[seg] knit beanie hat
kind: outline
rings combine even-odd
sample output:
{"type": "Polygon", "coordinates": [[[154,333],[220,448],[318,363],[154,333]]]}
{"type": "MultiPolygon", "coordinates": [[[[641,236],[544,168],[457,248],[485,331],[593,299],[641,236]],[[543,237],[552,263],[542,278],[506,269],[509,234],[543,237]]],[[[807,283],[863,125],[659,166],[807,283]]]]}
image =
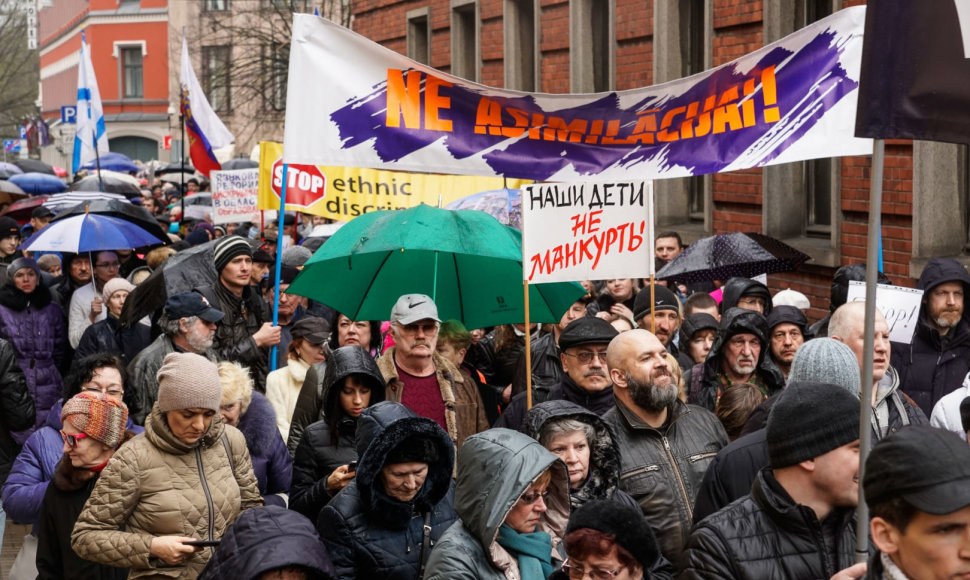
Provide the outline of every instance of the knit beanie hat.
{"type": "Polygon", "coordinates": [[[655,307],[651,305],[651,288],[649,285],[639,291],[635,297],[633,310],[635,321],[638,321],[652,312],[654,308],[658,311],[663,310],[672,310],[680,313],[680,302],[674,293],[665,286],[656,283],[653,288],[654,300],[655,307]]]}
{"type": "Polygon", "coordinates": [[[20,236],[20,229],[18,223],[12,218],[8,216],[2,216],[0,219],[0,239],[15,235],[20,236]]]}
{"type": "Polygon", "coordinates": [[[112,279],[105,283],[102,294],[104,301],[108,302],[112,295],[116,292],[124,290],[130,292],[136,287],[130,282],[124,278],[117,277],[112,279]]]}
{"type": "Polygon", "coordinates": [[[108,398],[99,393],[81,392],[73,397],[64,404],[61,413],[61,422],[70,417],[73,425],[92,438],[112,448],[118,447],[124,434],[128,418],[128,409],[124,404],[108,398]]]}
{"type": "Polygon", "coordinates": [[[27,268],[32,268],[39,276],[39,269],[35,261],[31,258],[21,257],[11,262],[7,269],[8,278],[12,280],[15,274],[20,270],[27,268]]]}
{"type": "Polygon", "coordinates": [[[217,272],[221,272],[230,261],[237,256],[242,255],[253,256],[253,249],[247,240],[239,236],[226,236],[218,240],[213,247],[214,263],[217,272]]]}
{"type": "Polygon", "coordinates": [[[157,404],[160,412],[185,409],[210,409],[216,412],[220,410],[222,389],[216,364],[197,354],[172,352],[166,356],[157,374],[158,388],[157,404]]]}
{"type": "Polygon", "coordinates": [[[861,382],[859,364],[855,355],[849,347],[841,342],[827,337],[807,341],[798,349],[792,363],[789,375],[788,382],[800,382],[809,381],[829,383],[840,386],[849,393],[858,397],[860,392],[861,382]]]}
{"type": "Polygon", "coordinates": [[[654,534],[639,509],[613,500],[598,499],[588,501],[572,513],[567,524],[565,540],[568,547],[570,532],[582,529],[590,529],[614,536],[615,542],[621,546],[637,560],[645,571],[650,570],[660,557],[660,551],[654,534]]]}
{"type": "Polygon", "coordinates": [[[859,439],[860,423],[859,398],[850,394],[842,387],[833,384],[809,381],[789,382],[779,396],[770,413],[766,428],[766,436],[770,466],[774,468],[788,467],[814,458],[859,439]]]}
{"type": "Polygon", "coordinates": [[[439,460],[437,449],[435,443],[429,437],[421,436],[413,436],[407,438],[390,451],[385,457],[385,465],[410,462],[421,462],[431,464],[439,460]]]}

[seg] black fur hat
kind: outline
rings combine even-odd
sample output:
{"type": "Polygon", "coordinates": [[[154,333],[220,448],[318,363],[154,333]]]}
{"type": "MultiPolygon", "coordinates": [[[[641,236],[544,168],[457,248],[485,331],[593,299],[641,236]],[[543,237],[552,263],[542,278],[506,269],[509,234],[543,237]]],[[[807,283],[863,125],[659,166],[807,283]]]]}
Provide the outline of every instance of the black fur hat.
{"type": "Polygon", "coordinates": [[[616,542],[631,554],[640,564],[645,571],[650,570],[660,556],[660,550],[655,537],[640,509],[611,500],[591,500],[573,512],[568,522],[566,531],[567,543],[569,534],[575,530],[590,529],[613,535],[616,542]]]}

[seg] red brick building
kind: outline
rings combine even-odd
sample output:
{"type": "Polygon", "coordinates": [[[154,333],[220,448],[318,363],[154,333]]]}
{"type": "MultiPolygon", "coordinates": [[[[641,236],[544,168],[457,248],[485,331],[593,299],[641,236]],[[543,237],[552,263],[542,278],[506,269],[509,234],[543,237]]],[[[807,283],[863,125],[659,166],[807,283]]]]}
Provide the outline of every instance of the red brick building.
{"type": "MultiPolygon", "coordinates": [[[[733,60],[840,9],[865,2],[834,0],[655,0],[651,2],[624,0],[360,0],[353,4],[353,30],[388,47],[441,70],[493,86],[552,93],[624,90],[680,78],[733,60]]],[[[658,229],[679,231],[687,241],[714,233],[756,230],[784,240],[814,257],[799,273],[768,276],[772,292],[789,287],[809,295],[813,306],[811,318],[818,319],[828,310],[830,278],[839,265],[865,261],[869,211],[870,157],[850,157],[819,160],[711,176],[657,181],[658,229]]],[[[894,283],[913,286],[927,259],[936,256],[964,256],[968,240],[968,156],[966,147],[929,142],[889,141],[886,146],[883,221],[884,270],[894,283]]]]}
{"type": "MultiPolygon", "coordinates": [[[[168,151],[162,151],[163,138],[171,133],[169,111],[169,65],[170,61],[168,0],[57,0],[38,12],[38,33],[40,56],[40,97],[42,114],[48,122],[59,121],[63,105],[76,105],[78,66],[82,30],[90,48],[104,111],[110,148],[136,159],[168,159],[168,151]]],[[[73,149],[74,125],[57,127],[56,122],[51,135],[55,137],[55,146],[43,149],[44,160],[69,168],[73,149]]]]}

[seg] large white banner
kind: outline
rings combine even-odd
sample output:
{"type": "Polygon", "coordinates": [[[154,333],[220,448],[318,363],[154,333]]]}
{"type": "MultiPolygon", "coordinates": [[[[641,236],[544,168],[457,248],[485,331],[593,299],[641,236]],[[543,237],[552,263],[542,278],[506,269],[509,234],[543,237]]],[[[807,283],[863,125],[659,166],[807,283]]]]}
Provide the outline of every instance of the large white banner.
{"type": "Polygon", "coordinates": [[[522,239],[524,277],[531,283],[649,277],[654,257],[653,238],[653,183],[649,181],[617,182],[530,185],[522,189],[523,234],[522,239]]]}
{"type": "Polygon", "coordinates": [[[652,87],[595,94],[557,94],[527,93],[493,88],[466,81],[418,63],[324,19],[306,14],[294,14],[284,140],[284,162],[294,164],[366,167],[404,171],[511,177],[545,181],[578,181],[668,178],[736,170],[822,157],[871,154],[871,140],[853,137],[865,8],[853,6],[745,56],[704,73],[652,87]]]}

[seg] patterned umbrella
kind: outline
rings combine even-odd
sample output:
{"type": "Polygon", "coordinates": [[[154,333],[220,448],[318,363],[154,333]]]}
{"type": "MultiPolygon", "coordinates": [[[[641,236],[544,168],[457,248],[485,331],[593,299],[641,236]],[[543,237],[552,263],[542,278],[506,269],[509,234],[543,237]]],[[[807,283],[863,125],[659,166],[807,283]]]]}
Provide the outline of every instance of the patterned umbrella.
{"type": "Polygon", "coordinates": [[[656,278],[663,280],[675,280],[685,283],[714,280],[726,280],[732,277],[751,277],[763,274],[794,271],[811,257],[774,238],[758,233],[732,233],[717,235],[697,240],[657,273],[656,278]]]}

